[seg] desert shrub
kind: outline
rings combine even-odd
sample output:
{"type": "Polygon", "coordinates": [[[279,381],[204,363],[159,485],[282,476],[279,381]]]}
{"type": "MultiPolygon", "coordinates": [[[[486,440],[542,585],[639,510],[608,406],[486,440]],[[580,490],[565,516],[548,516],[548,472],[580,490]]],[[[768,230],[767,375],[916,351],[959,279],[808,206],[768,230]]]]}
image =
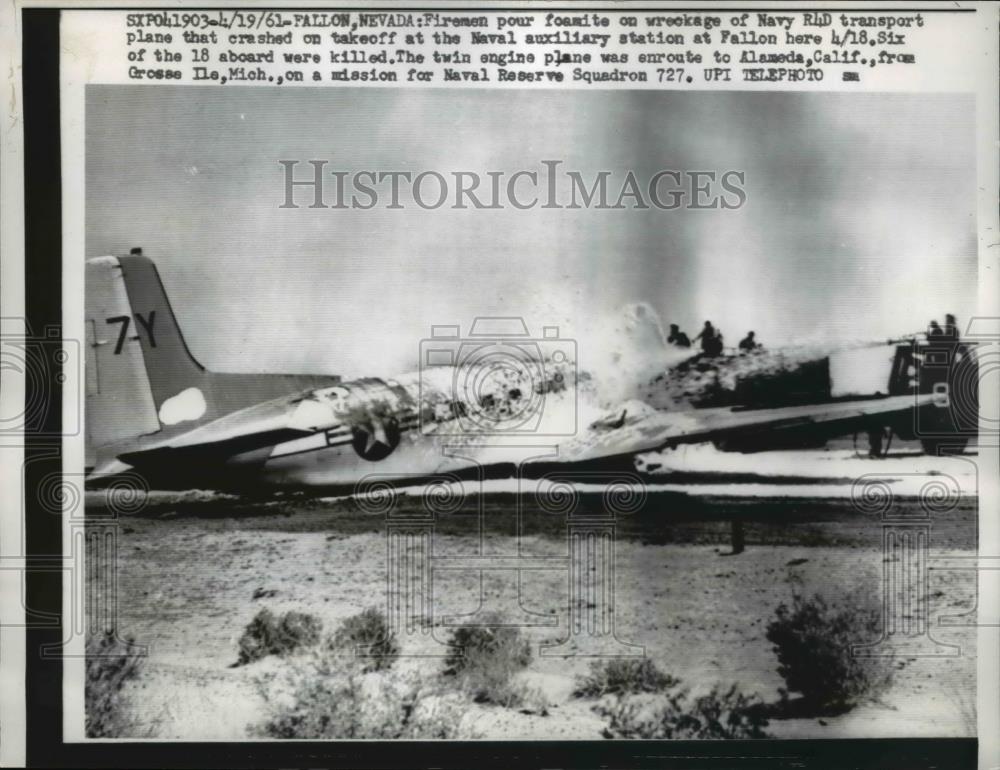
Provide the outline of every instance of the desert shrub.
{"type": "Polygon", "coordinates": [[[462,734],[459,727],[463,713],[461,699],[436,693],[420,676],[403,677],[396,675],[365,673],[358,661],[330,655],[330,650],[320,650],[291,662],[284,678],[278,686],[264,687],[263,692],[270,713],[265,722],[250,731],[257,736],[281,739],[446,739],[475,736],[462,734]]]}
{"type": "Polygon", "coordinates": [[[353,654],[359,648],[363,648],[364,671],[374,671],[386,669],[392,666],[399,654],[399,645],[389,628],[384,614],[375,608],[368,608],[361,613],[348,617],[328,639],[328,646],[333,649],[349,651],[353,654]]]}
{"type": "Polygon", "coordinates": [[[529,664],[531,659],[530,645],[522,636],[519,628],[499,625],[503,620],[497,616],[488,616],[483,622],[490,625],[465,626],[456,628],[452,633],[449,643],[452,648],[445,660],[446,675],[455,676],[460,685],[476,702],[491,703],[508,707],[520,705],[528,694],[526,688],[516,682],[514,676],[529,664]]]}
{"type": "Polygon", "coordinates": [[[677,679],[663,672],[648,658],[622,658],[592,662],[589,673],[585,676],[578,677],[573,695],[579,698],[600,697],[606,695],[618,695],[659,692],[673,687],[680,683],[677,679]]]}
{"type": "Polygon", "coordinates": [[[605,738],[647,739],[749,739],[770,737],[763,729],[768,723],[762,711],[762,703],[754,696],[745,696],[735,684],[726,691],[716,687],[710,692],[692,700],[686,688],[676,687],[666,694],[658,695],[646,694],[620,696],[608,699],[594,707],[594,711],[609,720],[603,732],[605,738]]]}
{"type": "Polygon", "coordinates": [[[87,736],[93,738],[134,736],[138,723],[128,712],[122,692],[124,684],[138,675],[142,660],[132,645],[133,640],[129,638],[126,643],[120,642],[112,632],[90,637],[86,644],[85,727],[87,736]]]}
{"type": "Polygon", "coordinates": [[[767,626],[766,637],[772,643],[779,662],[778,672],[784,679],[789,691],[801,693],[806,705],[819,713],[834,712],[850,708],[863,700],[876,698],[892,682],[893,662],[891,656],[865,657],[852,655],[852,646],[878,639],[881,622],[881,609],[870,594],[857,591],[841,606],[830,606],[819,594],[809,598],[794,593],[791,605],[782,604],[777,608],[775,618],[767,626]]]}
{"type": "Polygon", "coordinates": [[[245,629],[238,643],[239,649],[238,665],[243,665],[260,659],[268,655],[285,655],[297,649],[313,645],[319,642],[322,628],[321,620],[309,614],[295,611],[286,612],[279,617],[266,608],[259,611],[245,629]]]}

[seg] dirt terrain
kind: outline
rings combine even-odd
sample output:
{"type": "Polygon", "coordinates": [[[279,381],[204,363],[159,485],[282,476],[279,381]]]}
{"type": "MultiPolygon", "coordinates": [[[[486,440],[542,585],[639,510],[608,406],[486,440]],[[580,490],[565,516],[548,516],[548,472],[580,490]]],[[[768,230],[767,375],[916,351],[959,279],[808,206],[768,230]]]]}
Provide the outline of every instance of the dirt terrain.
{"type": "MultiPolygon", "coordinates": [[[[259,682],[288,663],[274,656],[236,668],[237,640],[252,617],[264,606],[277,613],[293,609],[316,615],[327,632],[366,607],[387,607],[387,520],[353,499],[284,498],[259,503],[200,493],[152,495],[143,510],[118,522],[118,598],[120,631],[150,648],[139,678],[127,685],[127,701],[140,723],[140,736],[192,740],[247,740],[249,730],[267,716],[259,682]]],[[[881,592],[883,520],[841,498],[772,495],[704,494],[694,485],[685,492],[650,490],[640,508],[616,520],[613,614],[617,639],[640,647],[662,669],[698,689],[734,684],[774,705],[783,682],[765,630],[779,604],[789,601],[794,587],[835,600],[855,590],[881,592]],[[731,521],[742,520],[746,551],[731,556],[731,521]]],[[[519,607],[516,571],[433,570],[434,639],[447,640],[446,620],[491,608],[536,624],[523,627],[533,646],[532,663],[520,676],[545,699],[545,709],[513,709],[469,703],[462,724],[476,735],[494,739],[598,739],[605,722],[591,710],[594,702],[571,697],[576,677],[588,670],[590,658],[540,656],[540,646],[567,638],[570,600],[565,517],[550,507],[526,506],[521,517],[520,555],[543,567],[521,573],[519,607]]],[[[962,736],[975,734],[975,628],[937,627],[936,618],[973,611],[975,583],[972,572],[933,570],[928,574],[933,637],[939,642],[956,645],[954,657],[900,657],[893,686],[881,699],[834,717],[775,710],[767,730],[776,737],[962,736]]],[[[456,510],[435,517],[432,564],[442,566],[447,558],[518,555],[514,495],[499,493],[469,496],[456,510]]],[[[931,514],[930,557],[969,556],[976,552],[976,498],[964,496],[947,512],[931,514]]],[[[440,657],[406,658],[398,663],[433,676],[441,667],[440,657]]],[[[400,496],[396,512],[420,514],[421,498],[400,496]]],[[[104,510],[101,492],[89,492],[87,514],[95,518],[104,510]]],[[[922,512],[915,498],[897,498],[893,503],[902,514],[922,512]]],[[[600,506],[599,494],[581,493],[580,505],[600,506]]]]}

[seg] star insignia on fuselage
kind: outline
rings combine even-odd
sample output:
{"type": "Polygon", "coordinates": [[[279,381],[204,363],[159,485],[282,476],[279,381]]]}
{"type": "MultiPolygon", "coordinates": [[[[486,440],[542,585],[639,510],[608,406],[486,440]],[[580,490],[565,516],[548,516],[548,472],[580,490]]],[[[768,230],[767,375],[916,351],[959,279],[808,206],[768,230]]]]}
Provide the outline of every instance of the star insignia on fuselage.
{"type": "Polygon", "coordinates": [[[400,440],[400,433],[397,422],[393,417],[386,419],[373,419],[367,422],[354,425],[352,429],[352,445],[359,456],[370,461],[378,461],[383,459],[393,452],[400,440]]]}

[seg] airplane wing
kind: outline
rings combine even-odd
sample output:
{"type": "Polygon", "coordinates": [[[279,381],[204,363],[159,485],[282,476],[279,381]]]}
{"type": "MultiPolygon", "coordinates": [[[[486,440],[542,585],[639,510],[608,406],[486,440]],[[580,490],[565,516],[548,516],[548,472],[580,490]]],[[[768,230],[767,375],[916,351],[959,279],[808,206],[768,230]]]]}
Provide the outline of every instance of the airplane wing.
{"type": "MultiPolygon", "coordinates": [[[[575,436],[559,442],[557,464],[585,463],[655,451],[671,446],[775,433],[814,430],[831,434],[865,429],[876,417],[885,422],[906,417],[915,407],[933,403],[933,394],[921,396],[896,396],[767,409],[714,408],[675,412],[658,411],[640,401],[627,402],[622,409],[589,425],[575,436]]],[[[337,386],[275,399],[239,411],[176,436],[151,441],[138,449],[118,455],[120,460],[136,467],[182,455],[221,463],[231,456],[336,429],[350,432],[353,421],[337,395],[348,388],[337,386]]],[[[404,412],[413,417],[414,401],[398,389],[383,384],[374,392],[399,418],[404,412]]],[[[440,425],[440,432],[423,435],[425,441],[446,443],[452,439],[447,422],[440,425]]]]}
{"type": "Polygon", "coordinates": [[[931,404],[935,396],[929,394],[917,396],[909,395],[766,409],[711,408],[677,412],[657,412],[641,402],[632,402],[633,412],[630,416],[628,405],[620,412],[593,423],[584,435],[559,446],[559,463],[584,462],[663,449],[672,446],[748,436],[761,433],[807,431],[813,428],[827,432],[862,430],[877,417],[886,420],[906,417],[914,408],[931,404]]]}

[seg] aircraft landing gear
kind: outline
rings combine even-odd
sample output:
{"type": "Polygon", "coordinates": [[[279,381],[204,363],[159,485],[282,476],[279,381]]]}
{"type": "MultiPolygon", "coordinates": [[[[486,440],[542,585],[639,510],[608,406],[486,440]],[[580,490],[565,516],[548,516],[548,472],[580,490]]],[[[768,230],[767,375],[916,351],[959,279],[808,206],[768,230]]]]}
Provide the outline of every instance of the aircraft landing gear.
{"type": "MultiPolygon", "coordinates": [[[[869,448],[868,457],[875,459],[884,459],[888,454],[892,442],[893,432],[891,428],[880,426],[869,428],[867,432],[869,448]]],[[[857,452],[857,433],[854,436],[856,454],[857,452]]]]}

